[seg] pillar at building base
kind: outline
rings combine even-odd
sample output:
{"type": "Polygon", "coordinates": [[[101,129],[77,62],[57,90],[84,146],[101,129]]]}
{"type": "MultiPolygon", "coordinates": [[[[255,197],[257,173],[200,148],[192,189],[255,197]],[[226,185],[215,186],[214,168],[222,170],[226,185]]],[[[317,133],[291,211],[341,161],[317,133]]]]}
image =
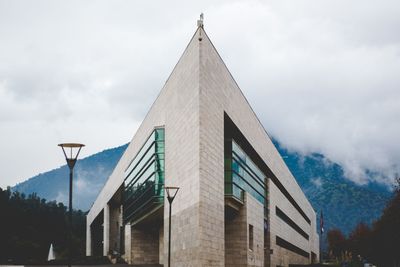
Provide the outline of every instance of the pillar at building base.
{"type": "Polygon", "coordinates": [[[91,237],[92,239],[91,234],[91,227],[89,224],[86,228],[86,256],[92,256],[92,247],[91,240],[92,242],[91,237]]]}
{"type": "Polygon", "coordinates": [[[230,216],[228,213],[225,219],[225,266],[264,266],[264,214],[263,205],[249,194],[245,192],[244,201],[244,205],[235,213],[230,216]]]}
{"type": "Polygon", "coordinates": [[[120,236],[121,232],[120,228],[122,224],[122,216],[121,209],[120,205],[109,205],[109,212],[110,216],[109,231],[110,234],[109,239],[109,251],[115,253],[121,253],[120,248],[120,236]]]}
{"type": "Polygon", "coordinates": [[[107,256],[110,248],[110,208],[108,204],[106,204],[104,208],[104,212],[103,231],[103,256],[107,256]]]}
{"type": "MultiPolygon", "coordinates": [[[[247,266],[248,241],[247,228],[247,209],[245,204],[240,209],[240,210],[236,212],[232,211],[233,214],[228,213],[225,219],[225,266],[247,266]]],[[[225,209],[229,209],[227,206],[225,209]]]]}
{"type": "Polygon", "coordinates": [[[162,225],[159,230],[159,264],[163,265],[164,261],[164,228],[162,225]]]}
{"type": "Polygon", "coordinates": [[[123,257],[125,261],[129,264],[132,264],[132,260],[131,257],[132,253],[131,246],[131,237],[132,239],[131,230],[131,226],[130,224],[126,224],[124,228],[124,232],[125,236],[124,241],[124,248],[123,257]]]}

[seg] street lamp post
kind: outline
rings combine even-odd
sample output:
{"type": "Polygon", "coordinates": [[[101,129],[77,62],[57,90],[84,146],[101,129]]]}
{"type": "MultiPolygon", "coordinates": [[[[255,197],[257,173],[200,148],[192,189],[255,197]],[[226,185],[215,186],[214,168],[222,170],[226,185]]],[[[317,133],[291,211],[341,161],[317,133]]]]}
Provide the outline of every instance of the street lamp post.
{"type": "Polygon", "coordinates": [[[169,230],[168,247],[168,267],[170,267],[171,253],[171,219],[172,203],[179,189],[179,187],[175,187],[170,186],[166,187],[165,188],[165,189],[167,193],[167,197],[169,204],[169,230]]]}
{"type": "Polygon", "coordinates": [[[68,257],[68,266],[71,267],[72,249],[72,200],[73,178],[73,170],[82,147],[84,147],[84,145],[83,144],[75,143],[62,143],[62,144],[57,145],[61,147],[68,165],[70,171],[69,174],[70,179],[69,184],[69,229],[68,244],[69,248],[68,257]]]}

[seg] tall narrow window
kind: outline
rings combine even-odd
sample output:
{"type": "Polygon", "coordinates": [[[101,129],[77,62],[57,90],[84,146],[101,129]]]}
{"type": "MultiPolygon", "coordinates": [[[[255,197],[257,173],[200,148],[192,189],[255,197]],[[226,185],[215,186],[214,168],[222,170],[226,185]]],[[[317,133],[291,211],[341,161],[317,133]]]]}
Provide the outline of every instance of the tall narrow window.
{"type": "Polygon", "coordinates": [[[253,225],[249,224],[249,248],[252,252],[253,251],[254,245],[254,234],[253,225]]]}

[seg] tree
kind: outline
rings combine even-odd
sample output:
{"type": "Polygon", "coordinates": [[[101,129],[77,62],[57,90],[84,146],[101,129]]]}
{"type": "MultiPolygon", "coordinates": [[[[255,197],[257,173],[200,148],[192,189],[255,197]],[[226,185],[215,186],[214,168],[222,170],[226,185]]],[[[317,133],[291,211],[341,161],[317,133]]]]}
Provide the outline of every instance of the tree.
{"type": "Polygon", "coordinates": [[[338,229],[333,229],[329,231],[327,235],[329,250],[332,255],[337,258],[340,258],[343,252],[345,252],[346,248],[346,239],[342,232],[338,229]]]}
{"type": "Polygon", "coordinates": [[[378,221],[375,222],[373,232],[373,241],[372,239],[374,254],[374,258],[376,261],[384,266],[400,266],[400,196],[400,179],[397,179],[398,184],[395,190],[394,196],[385,208],[381,217],[378,221]]]}
{"type": "Polygon", "coordinates": [[[364,223],[359,223],[356,227],[351,233],[348,240],[349,249],[352,251],[354,256],[358,256],[359,255],[363,258],[370,258],[372,254],[371,241],[371,236],[372,232],[368,225],[364,223]]]}
{"type": "MultiPolygon", "coordinates": [[[[10,259],[14,263],[20,262],[27,263],[41,263],[46,260],[49,247],[52,242],[54,244],[56,253],[60,256],[66,255],[67,244],[66,243],[68,231],[67,230],[67,209],[62,203],[48,202],[44,199],[39,198],[36,194],[31,194],[27,197],[19,192],[12,192],[9,188],[3,191],[0,187],[0,213],[2,217],[0,220],[0,263],[7,263],[10,259]]],[[[85,220],[85,214],[80,211],[73,211],[73,232],[74,250],[73,255],[80,258],[84,256],[85,220]]]]}
{"type": "Polygon", "coordinates": [[[375,221],[372,228],[364,223],[359,223],[351,233],[347,240],[340,230],[336,229],[329,231],[327,237],[331,254],[338,259],[340,258],[344,259],[349,258],[344,255],[352,255],[354,262],[358,257],[358,255],[367,260],[380,266],[389,266],[400,267],[400,181],[400,177],[395,179],[396,183],[394,187],[394,193],[392,199],[387,203],[382,215],[377,221],[375,221]]]}

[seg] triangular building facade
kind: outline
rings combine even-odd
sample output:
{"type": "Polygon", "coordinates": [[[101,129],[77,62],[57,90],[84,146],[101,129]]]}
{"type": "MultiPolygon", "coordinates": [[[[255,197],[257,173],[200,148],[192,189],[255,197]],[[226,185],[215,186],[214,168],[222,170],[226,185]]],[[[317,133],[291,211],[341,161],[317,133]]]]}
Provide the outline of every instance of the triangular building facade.
{"type": "Polygon", "coordinates": [[[169,208],[164,186],[178,186],[179,190],[173,202],[171,222],[171,266],[284,266],[316,262],[319,256],[319,239],[316,229],[316,214],[312,207],[282,159],[263,127],[200,24],[187,47],[119,162],[100,193],[87,216],[87,255],[106,255],[112,258],[122,257],[126,262],[133,264],[159,264],[167,266],[169,241],[168,236],[169,208]]]}

